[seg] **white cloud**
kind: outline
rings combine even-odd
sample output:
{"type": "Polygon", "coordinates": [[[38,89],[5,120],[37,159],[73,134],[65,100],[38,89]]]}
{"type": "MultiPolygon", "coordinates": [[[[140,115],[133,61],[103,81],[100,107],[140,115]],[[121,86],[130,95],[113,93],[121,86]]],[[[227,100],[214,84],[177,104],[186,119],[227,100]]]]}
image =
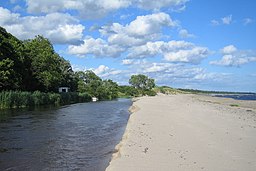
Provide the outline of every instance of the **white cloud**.
{"type": "Polygon", "coordinates": [[[210,64],[219,65],[225,66],[229,66],[231,67],[233,66],[238,67],[244,64],[246,64],[252,62],[256,62],[256,57],[241,57],[233,55],[224,55],[221,60],[217,61],[211,61],[210,64]]]}
{"type": "Polygon", "coordinates": [[[84,29],[83,25],[79,24],[79,21],[70,15],[69,14],[55,13],[48,14],[44,16],[28,16],[22,17],[17,13],[12,13],[7,9],[0,7],[0,25],[6,28],[7,31],[10,32],[19,38],[23,40],[32,38],[37,35],[42,35],[50,39],[53,43],[66,44],[66,43],[75,44],[79,43],[82,38],[83,34],[82,33],[84,29]]]}
{"type": "Polygon", "coordinates": [[[226,46],[220,51],[224,54],[229,54],[233,53],[237,51],[237,48],[233,45],[229,45],[227,46],[226,46]]]}
{"type": "Polygon", "coordinates": [[[211,61],[210,64],[217,65],[234,67],[238,67],[244,64],[250,63],[251,62],[255,62],[256,60],[256,56],[255,52],[250,51],[246,51],[238,50],[234,45],[230,45],[225,47],[221,50],[223,57],[219,60],[211,61]]]}
{"type": "Polygon", "coordinates": [[[110,70],[109,67],[108,67],[104,65],[100,65],[98,68],[94,69],[93,68],[93,72],[97,75],[100,75],[110,70]]]}
{"type": "Polygon", "coordinates": [[[254,20],[250,18],[246,18],[243,20],[243,24],[246,25],[250,24],[254,22],[254,20]]]}
{"type": "Polygon", "coordinates": [[[133,64],[134,60],[128,59],[124,59],[123,61],[122,59],[122,64],[125,65],[129,65],[133,64]]]}
{"type": "Polygon", "coordinates": [[[211,20],[211,24],[214,26],[220,25],[219,21],[215,20],[211,20]]]}
{"type": "Polygon", "coordinates": [[[74,64],[71,65],[73,71],[77,72],[80,71],[86,71],[87,69],[85,66],[74,64]]]}
{"type": "Polygon", "coordinates": [[[88,19],[98,18],[103,17],[108,13],[114,11],[112,10],[117,10],[121,8],[124,8],[129,6],[131,2],[128,0],[93,0],[95,1],[89,0],[75,0],[77,1],[71,0],[60,0],[56,1],[48,0],[26,0],[27,6],[28,6],[27,11],[30,13],[36,13],[34,14],[43,13],[50,13],[54,12],[70,10],[74,10],[78,11],[81,17],[88,19]]]}
{"type": "Polygon", "coordinates": [[[204,47],[193,47],[192,49],[182,50],[180,50],[176,52],[170,52],[165,54],[164,56],[165,60],[172,62],[182,62],[187,63],[198,64],[210,54],[208,53],[210,53],[208,49],[204,47]]]}
{"type": "Polygon", "coordinates": [[[227,15],[229,16],[226,16],[218,20],[214,19],[210,21],[211,23],[211,25],[216,26],[223,24],[226,25],[230,25],[232,22],[232,15],[227,15]]]}
{"type": "Polygon", "coordinates": [[[73,10],[78,11],[81,17],[88,19],[100,18],[106,16],[107,14],[120,9],[130,7],[137,7],[148,10],[159,10],[162,8],[181,9],[185,9],[185,3],[189,0],[160,0],[156,1],[140,0],[139,1],[135,0],[83,0],[59,0],[55,1],[51,0],[26,0],[27,8],[28,13],[36,13],[34,14],[43,13],[49,13],[61,11],[73,10]]]}
{"type": "Polygon", "coordinates": [[[88,38],[84,40],[83,44],[79,45],[70,45],[68,48],[68,53],[80,56],[84,56],[88,54],[91,54],[95,56],[96,57],[118,57],[124,50],[123,48],[116,45],[108,45],[107,42],[102,39],[98,38],[96,39],[92,38],[88,38]]]}
{"type": "Polygon", "coordinates": [[[170,16],[168,14],[160,12],[161,13],[157,13],[149,15],[141,16],[137,16],[137,18],[125,26],[118,23],[114,23],[110,25],[104,26],[99,30],[102,35],[108,37],[108,42],[111,44],[120,44],[120,45],[128,47],[136,45],[141,45],[147,42],[148,41],[153,40],[157,38],[161,35],[161,31],[163,27],[173,27],[177,26],[177,22],[172,20],[170,16]]]}
{"type": "Polygon", "coordinates": [[[210,52],[206,47],[203,47],[197,46],[192,43],[184,41],[171,41],[167,42],[161,41],[157,41],[155,42],[147,42],[145,45],[137,46],[130,48],[128,53],[127,58],[133,58],[133,59],[153,57],[159,55],[159,56],[163,56],[166,61],[173,62],[189,63],[194,64],[198,64],[211,53],[210,52]]]}
{"type": "Polygon", "coordinates": [[[89,70],[92,70],[96,75],[101,76],[99,77],[106,79],[104,78],[109,78],[117,75],[123,72],[121,70],[117,70],[112,68],[108,68],[110,67],[103,65],[101,65],[97,68],[93,69],[93,68],[89,70]]]}
{"type": "Polygon", "coordinates": [[[188,42],[182,41],[171,41],[167,42],[161,41],[158,41],[154,42],[147,42],[145,45],[139,46],[134,47],[130,49],[130,53],[128,55],[129,58],[140,58],[151,57],[157,55],[161,55],[170,52],[176,51],[180,49],[186,49],[194,46],[193,44],[188,42]]]}
{"type": "Polygon", "coordinates": [[[205,84],[209,83],[218,82],[222,81],[227,78],[227,74],[223,73],[216,73],[208,72],[204,69],[199,67],[188,67],[187,65],[179,64],[168,63],[160,62],[161,63],[156,62],[150,63],[152,62],[138,60],[138,62],[134,61],[134,63],[138,63],[130,66],[129,67],[129,73],[125,73],[127,78],[127,75],[138,74],[145,74],[152,78],[154,78],[157,84],[160,85],[177,85],[181,87],[185,87],[184,86],[189,84],[193,84],[197,85],[198,83],[202,84],[202,80],[205,84]],[[139,63],[143,61],[143,64],[139,63]]]}
{"type": "Polygon", "coordinates": [[[179,32],[179,36],[182,38],[193,38],[196,36],[192,34],[191,34],[185,29],[181,29],[179,32]]]}
{"type": "Polygon", "coordinates": [[[231,25],[232,19],[232,15],[230,15],[225,17],[224,17],[221,19],[223,24],[229,25],[230,23],[231,25]]]}
{"type": "Polygon", "coordinates": [[[144,0],[141,0],[137,1],[137,3],[140,8],[147,9],[160,10],[162,8],[171,7],[175,7],[179,9],[183,9],[185,5],[186,2],[188,2],[188,0],[162,0],[152,1],[144,0]]]}
{"type": "Polygon", "coordinates": [[[0,7],[0,25],[2,26],[9,25],[17,23],[20,17],[20,14],[16,13],[11,13],[11,11],[9,11],[9,10],[2,7],[0,7]]]}

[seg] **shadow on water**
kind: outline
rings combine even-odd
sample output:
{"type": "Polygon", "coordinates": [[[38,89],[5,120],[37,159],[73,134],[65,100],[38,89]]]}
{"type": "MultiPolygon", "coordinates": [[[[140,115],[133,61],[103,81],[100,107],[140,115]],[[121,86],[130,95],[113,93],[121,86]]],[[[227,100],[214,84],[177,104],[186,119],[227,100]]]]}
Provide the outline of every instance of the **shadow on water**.
{"type": "Polygon", "coordinates": [[[48,108],[13,110],[1,112],[2,118],[0,124],[0,170],[75,170],[98,171],[104,170],[107,166],[116,145],[120,141],[126,126],[129,116],[128,109],[132,102],[128,99],[117,99],[119,100],[91,103],[82,103],[65,106],[58,108],[48,108]]]}

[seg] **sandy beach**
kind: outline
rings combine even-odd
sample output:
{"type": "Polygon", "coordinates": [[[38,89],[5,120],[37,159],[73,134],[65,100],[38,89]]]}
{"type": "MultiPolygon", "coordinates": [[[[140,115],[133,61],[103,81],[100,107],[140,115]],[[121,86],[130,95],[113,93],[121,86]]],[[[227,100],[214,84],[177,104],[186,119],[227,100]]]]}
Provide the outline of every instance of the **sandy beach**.
{"type": "Polygon", "coordinates": [[[240,171],[244,170],[249,171],[256,171],[256,101],[243,101],[199,95],[180,94],[178,95],[161,95],[153,97],[143,97],[136,99],[131,109],[133,112],[130,117],[122,140],[116,147],[117,151],[113,157],[106,171],[171,171],[190,170],[224,171],[235,170],[240,171]]]}

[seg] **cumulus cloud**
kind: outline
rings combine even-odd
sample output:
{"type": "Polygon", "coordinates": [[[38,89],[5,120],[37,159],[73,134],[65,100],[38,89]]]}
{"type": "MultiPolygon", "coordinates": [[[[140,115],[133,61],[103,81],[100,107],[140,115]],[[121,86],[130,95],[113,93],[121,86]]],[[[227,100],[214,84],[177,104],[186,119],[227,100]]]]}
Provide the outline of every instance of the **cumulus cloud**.
{"type": "Polygon", "coordinates": [[[134,47],[130,49],[130,53],[127,56],[130,58],[140,58],[151,57],[159,54],[162,55],[167,53],[176,51],[180,49],[186,49],[194,46],[193,44],[188,42],[182,41],[171,41],[167,42],[161,41],[157,41],[155,42],[148,42],[144,45],[134,47]]]}
{"type": "Polygon", "coordinates": [[[250,63],[251,62],[255,62],[256,60],[256,56],[255,52],[250,51],[246,51],[238,50],[234,45],[230,45],[225,47],[221,50],[223,57],[219,60],[211,61],[210,64],[217,65],[233,67],[238,67],[244,64],[250,63]]]}
{"type": "Polygon", "coordinates": [[[91,38],[86,38],[82,44],[80,45],[70,45],[68,48],[68,53],[75,55],[82,56],[86,56],[84,55],[90,54],[94,55],[96,57],[118,57],[124,50],[123,48],[118,46],[119,45],[108,45],[106,41],[102,39],[98,38],[97,39],[91,38]]]}
{"type": "Polygon", "coordinates": [[[138,74],[140,74],[139,73],[148,75],[150,77],[155,79],[157,84],[160,85],[178,85],[183,87],[186,85],[194,84],[203,82],[205,83],[222,81],[227,78],[227,74],[223,73],[217,73],[207,72],[207,70],[200,67],[190,66],[185,65],[181,64],[168,63],[164,62],[151,62],[143,60],[144,61],[138,60],[134,60],[134,65],[130,65],[129,68],[129,74],[126,71],[126,75],[138,74]]]}
{"type": "Polygon", "coordinates": [[[144,45],[134,47],[130,49],[128,54],[127,57],[130,58],[142,58],[153,57],[157,55],[163,56],[166,61],[173,62],[189,63],[194,64],[198,64],[211,53],[208,49],[209,48],[197,46],[192,43],[184,41],[171,41],[167,42],[161,41],[157,41],[155,42],[148,42],[144,45]]]}
{"type": "Polygon", "coordinates": [[[42,35],[50,39],[54,43],[65,44],[69,43],[70,44],[78,44],[82,38],[83,34],[82,33],[84,29],[83,25],[79,24],[79,21],[70,15],[69,14],[55,13],[48,14],[44,16],[28,16],[22,17],[17,13],[13,13],[7,9],[0,7],[0,25],[6,28],[7,31],[10,32],[19,38],[23,40],[32,38],[36,35],[42,35]]]}
{"type": "Polygon", "coordinates": [[[181,29],[179,32],[179,36],[182,38],[193,38],[196,36],[192,34],[191,34],[185,29],[181,29]]]}
{"type": "MultiPolygon", "coordinates": [[[[137,18],[126,25],[122,25],[118,23],[114,23],[110,25],[102,26],[99,31],[103,37],[106,37],[107,41],[100,38],[96,39],[90,38],[85,39],[83,44],[75,46],[76,45],[69,46],[68,51],[71,54],[80,55],[78,56],[83,56],[87,54],[91,54],[97,57],[118,57],[124,52],[137,51],[128,55],[132,56],[141,49],[135,47],[145,44],[149,46],[148,41],[157,39],[161,33],[162,27],[173,27],[177,26],[177,23],[171,19],[170,15],[160,12],[162,13],[157,13],[149,15],[141,16],[137,16],[137,18]]],[[[152,53],[157,53],[157,49],[152,53]]],[[[135,55],[140,55],[139,53],[135,55]]],[[[171,41],[170,43],[171,47],[171,41]]]]}
{"type": "Polygon", "coordinates": [[[193,47],[192,49],[180,50],[176,52],[170,52],[165,54],[164,56],[165,60],[172,62],[182,62],[187,63],[198,64],[210,54],[209,50],[207,48],[203,47],[193,47]]]}
{"type": "Polygon", "coordinates": [[[211,61],[210,64],[219,65],[225,66],[229,66],[231,67],[233,66],[238,67],[244,64],[246,64],[250,62],[254,62],[256,61],[256,57],[241,57],[234,55],[225,55],[218,61],[211,61]]]}
{"type": "Polygon", "coordinates": [[[102,35],[108,37],[108,42],[111,44],[120,44],[124,46],[129,46],[140,45],[145,43],[150,40],[156,39],[160,34],[161,31],[163,27],[173,27],[177,26],[177,22],[172,20],[170,16],[166,13],[160,12],[161,13],[157,13],[149,15],[141,16],[137,16],[137,18],[130,23],[126,25],[125,26],[118,23],[114,23],[110,25],[104,26],[99,30],[102,35]]]}
{"type": "Polygon", "coordinates": [[[92,69],[94,68],[89,69],[91,70],[97,75],[105,79],[106,78],[108,78],[109,80],[109,78],[117,75],[123,72],[121,70],[117,70],[113,68],[108,68],[110,67],[103,65],[101,65],[97,68],[92,69]]]}
{"type": "Polygon", "coordinates": [[[56,1],[48,0],[26,0],[27,7],[27,11],[31,13],[49,13],[62,11],[73,10],[77,10],[81,17],[89,19],[98,18],[103,17],[109,13],[116,10],[129,7],[137,7],[148,10],[159,10],[162,8],[168,8],[180,10],[185,8],[185,5],[188,0],[160,0],[156,1],[140,0],[139,1],[135,0],[93,0],[95,1],[89,0],[60,0],[56,1]]]}
{"type": "Polygon", "coordinates": [[[74,10],[78,11],[81,17],[88,19],[91,19],[103,17],[108,13],[114,10],[118,10],[118,9],[127,7],[132,3],[128,0],[93,0],[95,1],[87,0],[76,0],[78,1],[70,0],[60,0],[56,1],[48,0],[26,0],[27,6],[28,6],[27,11],[30,13],[36,13],[34,14],[43,13],[49,13],[61,11],[74,10]]]}
{"type": "Polygon", "coordinates": [[[237,51],[237,48],[233,45],[229,45],[227,46],[226,46],[220,51],[224,54],[231,54],[237,51]]]}

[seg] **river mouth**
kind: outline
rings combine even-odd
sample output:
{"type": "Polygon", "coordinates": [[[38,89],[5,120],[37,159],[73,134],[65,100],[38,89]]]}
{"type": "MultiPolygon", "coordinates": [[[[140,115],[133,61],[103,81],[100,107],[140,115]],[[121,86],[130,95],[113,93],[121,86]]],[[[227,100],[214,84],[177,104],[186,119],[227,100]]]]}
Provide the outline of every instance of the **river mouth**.
{"type": "Polygon", "coordinates": [[[65,106],[60,108],[36,110],[28,111],[24,110],[19,112],[12,112],[12,116],[6,120],[0,123],[0,166],[1,170],[75,170],[98,171],[105,170],[110,160],[116,144],[118,144],[124,132],[129,116],[128,108],[132,105],[131,99],[119,99],[114,101],[108,101],[92,103],[82,103],[65,106]]]}

